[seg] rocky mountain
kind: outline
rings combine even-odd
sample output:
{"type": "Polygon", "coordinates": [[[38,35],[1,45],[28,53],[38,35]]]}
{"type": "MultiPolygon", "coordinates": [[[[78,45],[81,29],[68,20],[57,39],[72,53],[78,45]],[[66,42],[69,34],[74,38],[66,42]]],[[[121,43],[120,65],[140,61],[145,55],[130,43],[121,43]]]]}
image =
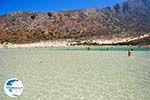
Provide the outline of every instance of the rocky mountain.
{"type": "Polygon", "coordinates": [[[1,43],[6,42],[18,43],[35,42],[43,40],[69,39],[103,39],[110,39],[118,37],[122,38],[129,37],[140,36],[146,34],[150,34],[150,0],[127,0],[122,3],[116,5],[112,7],[108,7],[103,9],[94,8],[88,9],[84,9],[71,11],[53,12],[47,12],[43,13],[39,12],[15,12],[0,16],[0,39],[1,43]]]}
{"type": "Polygon", "coordinates": [[[111,17],[115,19],[116,23],[120,23],[120,25],[126,30],[124,31],[139,32],[149,32],[150,28],[149,25],[150,27],[150,0],[128,0],[120,4],[118,4],[113,7],[107,7],[105,10],[106,14],[110,16],[108,17],[111,17]]]}

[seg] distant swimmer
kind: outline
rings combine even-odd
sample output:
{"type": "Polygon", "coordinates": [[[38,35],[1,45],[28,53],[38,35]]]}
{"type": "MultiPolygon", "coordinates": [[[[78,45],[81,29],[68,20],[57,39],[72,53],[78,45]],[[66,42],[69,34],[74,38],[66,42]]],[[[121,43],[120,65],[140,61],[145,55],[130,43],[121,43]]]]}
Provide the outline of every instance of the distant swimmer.
{"type": "Polygon", "coordinates": [[[87,47],[87,50],[90,50],[90,47],[87,47]]]}
{"type": "Polygon", "coordinates": [[[131,51],[129,49],[128,51],[128,57],[132,56],[131,55],[131,51]]]}

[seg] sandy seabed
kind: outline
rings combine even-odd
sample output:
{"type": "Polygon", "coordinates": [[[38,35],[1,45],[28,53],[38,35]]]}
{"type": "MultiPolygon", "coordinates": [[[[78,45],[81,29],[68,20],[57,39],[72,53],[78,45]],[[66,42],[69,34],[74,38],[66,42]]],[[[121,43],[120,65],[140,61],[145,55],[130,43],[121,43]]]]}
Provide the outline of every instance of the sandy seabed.
{"type": "Polygon", "coordinates": [[[21,48],[7,49],[3,48],[5,49],[0,49],[0,100],[14,100],[12,99],[19,100],[149,100],[150,96],[150,58],[149,60],[150,55],[150,51],[133,51],[131,57],[127,57],[127,51],[84,51],[80,50],[76,51],[58,50],[60,51],[51,50],[48,48],[21,48]],[[14,77],[22,81],[24,88],[22,95],[16,98],[12,98],[6,95],[3,89],[4,84],[6,80],[13,77],[14,77]]]}

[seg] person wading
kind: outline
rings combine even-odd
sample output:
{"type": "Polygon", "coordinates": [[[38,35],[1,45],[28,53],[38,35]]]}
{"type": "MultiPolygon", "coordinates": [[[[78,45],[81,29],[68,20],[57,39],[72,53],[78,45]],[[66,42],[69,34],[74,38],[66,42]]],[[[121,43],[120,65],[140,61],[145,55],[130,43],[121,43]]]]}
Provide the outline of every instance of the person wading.
{"type": "Polygon", "coordinates": [[[131,51],[129,49],[128,51],[128,57],[132,56],[131,55],[131,51]]]}

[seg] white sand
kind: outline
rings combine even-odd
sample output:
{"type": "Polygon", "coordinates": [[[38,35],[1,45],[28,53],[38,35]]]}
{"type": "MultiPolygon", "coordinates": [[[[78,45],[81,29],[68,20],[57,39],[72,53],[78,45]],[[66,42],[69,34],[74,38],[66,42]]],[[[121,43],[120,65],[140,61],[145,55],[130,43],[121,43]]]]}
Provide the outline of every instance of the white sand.
{"type": "Polygon", "coordinates": [[[70,44],[68,42],[62,41],[45,41],[47,42],[42,41],[44,42],[39,42],[24,44],[10,44],[12,43],[5,44],[5,43],[0,45],[0,48],[27,48],[30,47],[28,48],[33,47],[54,47],[52,46],[57,47],[62,47],[67,46],[70,44]]]}
{"type": "MultiPolygon", "coordinates": [[[[45,41],[32,43],[24,44],[16,44],[6,43],[0,44],[0,48],[23,48],[38,47],[64,47],[72,45],[72,44],[75,45],[77,44],[77,42],[72,40],[73,41],[58,40],[54,41],[45,41]]],[[[135,40],[140,39],[147,37],[149,37],[150,35],[150,34],[146,34],[138,37],[136,37],[132,38],[134,37],[120,38],[116,38],[108,40],[102,39],[95,39],[91,41],[92,40],[87,40],[79,41],[82,43],[87,42],[91,43],[106,44],[110,44],[124,42],[135,40]]]]}

